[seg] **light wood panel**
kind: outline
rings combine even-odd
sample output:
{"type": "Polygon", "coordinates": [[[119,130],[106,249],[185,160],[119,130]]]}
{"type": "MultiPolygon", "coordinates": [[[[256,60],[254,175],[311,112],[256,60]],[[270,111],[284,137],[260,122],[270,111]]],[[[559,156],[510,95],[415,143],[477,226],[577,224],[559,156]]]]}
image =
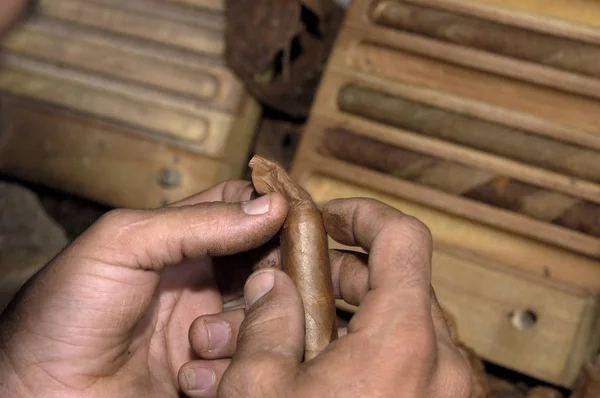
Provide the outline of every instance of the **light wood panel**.
{"type": "MultiPolygon", "coordinates": [[[[437,245],[433,254],[433,284],[440,303],[445,310],[451,313],[457,323],[460,339],[485,359],[490,359],[506,367],[561,385],[571,386],[579,375],[581,364],[593,359],[598,342],[594,335],[598,328],[598,301],[596,296],[589,294],[522,273],[510,271],[498,264],[478,257],[437,245]],[[512,321],[518,321],[517,316],[526,312],[536,315],[536,321],[530,328],[520,329],[512,321]]],[[[354,313],[357,308],[338,299],[338,308],[354,313]]],[[[360,250],[330,241],[330,248],[349,250],[360,250]]]]}

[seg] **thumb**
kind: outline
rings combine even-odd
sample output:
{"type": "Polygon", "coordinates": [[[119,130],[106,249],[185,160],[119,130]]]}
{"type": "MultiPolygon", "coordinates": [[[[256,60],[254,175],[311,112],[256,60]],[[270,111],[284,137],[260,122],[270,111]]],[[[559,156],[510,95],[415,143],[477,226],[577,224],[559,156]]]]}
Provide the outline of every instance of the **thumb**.
{"type": "Polygon", "coordinates": [[[110,330],[118,334],[131,331],[149,307],[163,267],[176,264],[187,258],[195,259],[213,255],[228,255],[256,248],[271,239],[280,228],[287,214],[287,203],[281,195],[271,194],[249,202],[237,203],[213,202],[181,207],[155,210],[117,210],[109,213],[82,235],[35,278],[21,298],[19,305],[22,311],[31,315],[32,321],[41,317],[48,323],[63,324],[66,318],[74,329],[110,330]]]}
{"type": "Polygon", "coordinates": [[[258,271],[249,278],[244,290],[247,312],[246,316],[240,327],[236,351],[230,366],[223,377],[220,389],[224,396],[283,396],[283,389],[291,386],[304,352],[304,313],[301,296],[289,276],[280,270],[272,268],[258,271]],[[240,387],[247,390],[239,391],[240,387]]]}

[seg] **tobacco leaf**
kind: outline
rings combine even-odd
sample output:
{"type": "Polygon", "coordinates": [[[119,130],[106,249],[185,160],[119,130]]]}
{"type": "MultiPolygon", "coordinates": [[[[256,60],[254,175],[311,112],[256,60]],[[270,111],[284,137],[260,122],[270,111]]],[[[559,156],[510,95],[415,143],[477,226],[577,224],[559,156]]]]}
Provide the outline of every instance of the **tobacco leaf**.
{"type": "Polygon", "coordinates": [[[307,115],[321,75],[343,15],[342,9],[334,4],[332,0],[267,0],[258,2],[237,0],[226,0],[227,27],[226,32],[226,58],[229,66],[243,82],[247,90],[258,99],[269,106],[292,117],[301,118],[307,115]]]}
{"type": "Polygon", "coordinates": [[[327,347],[337,336],[335,301],[329,261],[328,241],[321,213],[308,193],[294,182],[281,167],[256,155],[250,162],[252,178],[256,191],[261,194],[277,192],[285,196],[291,206],[280,234],[280,261],[283,269],[293,280],[302,298],[305,315],[305,360],[311,360],[327,347]]]}

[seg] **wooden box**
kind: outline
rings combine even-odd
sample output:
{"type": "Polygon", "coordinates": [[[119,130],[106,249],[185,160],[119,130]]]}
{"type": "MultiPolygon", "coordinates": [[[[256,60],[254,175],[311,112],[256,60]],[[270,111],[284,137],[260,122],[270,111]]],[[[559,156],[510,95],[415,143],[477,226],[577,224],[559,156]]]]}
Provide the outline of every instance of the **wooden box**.
{"type": "MultiPolygon", "coordinates": [[[[525,28],[600,48],[600,26],[584,23],[584,13],[568,21],[545,15],[536,0],[525,1],[531,9],[525,13],[517,2],[447,0],[438,2],[422,0],[398,1],[354,0],[327,66],[292,172],[320,204],[337,197],[374,197],[426,222],[435,238],[434,283],[443,305],[457,318],[460,336],[485,359],[555,384],[571,386],[584,363],[595,357],[600,343],[597,293],[600,289],[600,213],[600,104],[598,76],[557,67],[440,39],[437,32],[422,35],[393,25],[397,19],[416,20],[395,9],[404,5],[436,8],[504,25],[525,28]]],[[[582,0],[588,8],[599,15],[598,7],[582,0]]],[[[569,1],[552,1],[570,10],[569,1]]]]}
{"type": "Polygon", "coordinates": [[[0,140],[0,170],[25,179],[43,183],[115,206],[132,207],[156,207],[195,193],[222,180],[240,178],[246,165],[249,149],[260,114],[260,108],[244,91],[240,83],[224,64],[224,3],[220,0],[132,0],[128,1],[40,0],[33,16],[10,33],[3,41],[0,64],[0,118],[2,125],[0,140]]]}

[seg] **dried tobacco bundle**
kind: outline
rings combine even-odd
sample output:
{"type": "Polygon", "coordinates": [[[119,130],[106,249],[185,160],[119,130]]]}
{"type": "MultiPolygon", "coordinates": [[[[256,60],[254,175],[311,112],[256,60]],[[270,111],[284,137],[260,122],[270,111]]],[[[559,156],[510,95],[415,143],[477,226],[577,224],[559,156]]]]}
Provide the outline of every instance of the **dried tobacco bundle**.
{"type": "Polygon", "coordinates": [[[330,269],[327,238],[321,213],[308,193],[295,183],[280,166],[256,155],[250,162],[253,183],[258,193],[264,194],[277,192],[285,196],[291,205],[288,216],[281,231],[280,244],[281,262],[284,270],[292,279],[296,285],[302,298],[305,312],[305,360],[307,361],[315,357],[331,342],[337,338],[335,303],[330,269]]]}

